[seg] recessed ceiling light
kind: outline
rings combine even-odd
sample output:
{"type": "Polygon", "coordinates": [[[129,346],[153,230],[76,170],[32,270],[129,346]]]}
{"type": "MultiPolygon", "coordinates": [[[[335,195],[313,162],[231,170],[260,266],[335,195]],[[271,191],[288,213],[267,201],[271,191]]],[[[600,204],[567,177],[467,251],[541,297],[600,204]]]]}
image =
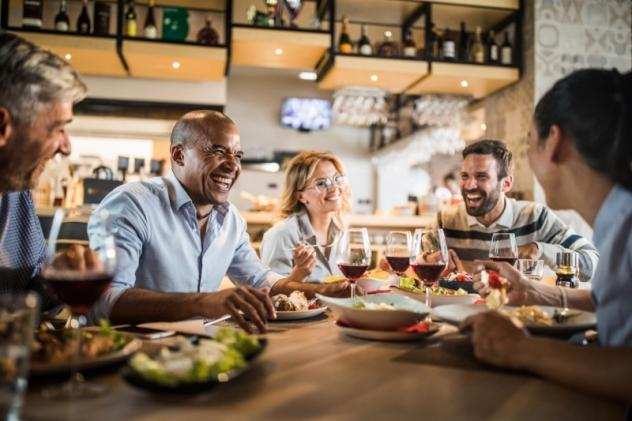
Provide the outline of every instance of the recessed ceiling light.
{"type": "Polygon", "coordinates": [[[274,50],[274,54],[277,55],[282,55],[283,53],[283,49],[279,48],[277,48],[274,50]]]}
{"type": "Polygon", "coordinates": [[[316,72],[308,71],[304,71],[306,72],[300,72],[299,74],[299,78],[303,80],[306,80],[313,81],[317,79],[317,75],[316,72]]]}
{"type": "Polygon", "coordinates": [[[64,58],[68,61],[70,61],[72,59],[72,55],[70,53],[66,53],[68,54],[65,54],[64,58]]]}
{"type": "Polygon", "coordinates": [[[388,30],[384,32],[384,35],[387,37],[392,37],[392,32],[389,30],[388,30]]]}
{"type": "Polygon", "coordinates": [[[467,80],[463,80],[460,82],[460,86],[464,88],[466,88],[470,85],[469,84],[467,80]]]}
{"type": "Polygon", "coordinates": [[[178,69],[181,67],[181,63],[177,61],[173,61],[171,65],[172,65],[172,68],[177,70],[178,69]]]}
{"type": "Polygon", "coordinates": [[[374,74],[370,76],[370,80],[374,82],[378,81],[378,76],[375,74],[374,74]]]}
{"type": "Polygon", "coordinates": [[[481,125],[480,126],[483,131],[486,131],[487,129],[487,125],[485,123],[481,123],[481,125]]]}

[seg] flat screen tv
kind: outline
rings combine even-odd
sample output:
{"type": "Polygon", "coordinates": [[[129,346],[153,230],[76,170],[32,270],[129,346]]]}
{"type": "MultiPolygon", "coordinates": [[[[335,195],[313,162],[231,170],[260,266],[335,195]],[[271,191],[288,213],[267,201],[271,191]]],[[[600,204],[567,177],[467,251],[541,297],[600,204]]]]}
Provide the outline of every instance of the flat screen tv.
{"type": "Polygon", "coordinates": [[[302,131],[323,130],[329,128],[331,121],[331,105],[329,101],[325,99],[313,98],[285,98],[282,104],[281,111],[281,123],[283,127],[291,128],[302,131]]]}

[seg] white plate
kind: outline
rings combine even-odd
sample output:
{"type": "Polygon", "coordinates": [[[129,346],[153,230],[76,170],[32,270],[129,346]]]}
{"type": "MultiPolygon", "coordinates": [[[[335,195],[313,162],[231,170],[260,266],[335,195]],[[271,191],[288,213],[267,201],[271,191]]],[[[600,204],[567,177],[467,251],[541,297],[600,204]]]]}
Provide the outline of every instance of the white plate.
{"type": "Polygon", "coordinates": [[[276,311],[277,317],[275,320],[279,321],[296,320],[300,320],[315,317],[325,312],[327,308],[326,306],[322,306],[317,308],[308,310],[300,311],[276,311]]]}
{"type": "MultiPolygon", "coordinates": [[[[75,362],[70,360],[53,363],[44,363],[33,360],[30,364],[30,373],[34,375],[44,375],[65,373],[70,371],[73,364],[77,370],[85,370],[94,369],[111,365],[125,361],[141,348],[143,344],[141,340],[136,338],[133,335],[122,333],[130,340],[122,349],[92,358],[82,358],[75,362]]],[[[97,330],[94,328],[86,328],[86,330],[97,330]]]]}
{"type": "MultiPolygon", "coordinates": [[[[464,295],[431,295],[431,307],[435,307],[452,304],[472,304],[482,297],[477,294],[468,294],[464,295]]],[[[394,293],[407,296],[421,302],[425,303],[426,293],[417,293],[408,291],[395,286],[391,286],[391,289],[394,293]]]]}
{"type": "Polygon", "coordinates": [[[428,332],[417,332],[413,333],[398,331],[385,331],[361,329],[342,325],[337,322],[334,324],[345,334],[352,337],[363,339],[381,341],[395,341],[399,342],[408,341],[413,341],[423,339],[436,333],[439,329],[439,325],[435,324],[432,324],[428,332]]]}
{"type": "MultiPolygon", "coordinates": [[[[573,309],[572,312],[578,312],[578,315],[569,318],[566,322],[562,323],[553,322],[553,325],[549,326],[530,324],[525,324],[526,329],[534,333],[570,333],[579,332],[596,327],[596,317],[595,313],[587,312],[573,309]]],[[[470,304],[466,305],[460,304],[455,304],[436,307],[433,311],[433,315],[449,323],[458,324],[471,315],[487,311],[487,307],[483,304],[470,304]]],[[[546,306],[537,306],[547,314],[552,317],[556,307],[546,306]]],[[[506,306],[508,310],[514,309],[517,307],[506,306]]]]}
{"type": "Polygon", "coordinates": [[[359,300],[376,304],[385,303],[394,306],[397,310],[377,310],[359,309],[353,307],[353,301],[349,298],[336,298],[324,296],[316,294],[320,301],[330,307],[338,319],[350,325],[360,328],[386,331],[391,330],[395,330],[400,327],[409,326],[424,319],[430,310],[426,305],[408,297],[389,293],[384,294],[375,294],[357,298],[359,300]]]}

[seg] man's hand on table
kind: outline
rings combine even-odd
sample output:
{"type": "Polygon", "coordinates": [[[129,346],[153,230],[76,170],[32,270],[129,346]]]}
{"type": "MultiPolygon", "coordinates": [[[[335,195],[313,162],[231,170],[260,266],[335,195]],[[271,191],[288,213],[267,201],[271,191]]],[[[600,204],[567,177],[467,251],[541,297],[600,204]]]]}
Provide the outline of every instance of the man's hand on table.
{"type": "Polygon", "coordinates": [[[528,244],[524,245],[518,247],[518,257],[521,259],[529,259],[536,260],[541,257],[541,253],[539,248],[537,244],[532,242],[528,244]]]}
{"type": "Polygon", "coordinates": [[[341,282],[335,282],[328,284],[322,284],[317,286],[316,292],[323,295],[327,296],[336,297],[350,297],[350,283],[347,281],[343,281],[341,282]]]}
{"type": "Polygon", "coordinates": [[[460,331],[471,331],[471,340],[476,358],[486,363],[498,366],[519,369],[525,368],[519,359],[526,353],[525,345],[529,340],[529,336],[525,329],[517,325],[509,318],[495,311],[491,311],[471,316],[464,321],[460,327],[460,331]]]}
{"type": "Polygon", "coordinates": [[[230,314],[237,324],[246,331],[250,333],[254,332],[253,326],[246,319],[246,318],[253,322],[261,333],[266,332],[266,324],[267,320],[276,318],[276,313],[274,307],[267,290],[259,290],[246,286],[239,286],[239,287],[222,290],[214,293],[204,294],[201,304],[203,310],[206,309],[210,317],[215,317],[219,314],[230,314]]]}

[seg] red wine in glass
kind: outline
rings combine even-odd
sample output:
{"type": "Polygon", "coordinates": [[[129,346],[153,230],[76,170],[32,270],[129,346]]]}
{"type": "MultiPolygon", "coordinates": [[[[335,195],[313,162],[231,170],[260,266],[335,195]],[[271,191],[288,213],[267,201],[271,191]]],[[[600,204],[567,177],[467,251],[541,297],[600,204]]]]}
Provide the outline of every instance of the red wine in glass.
{"type": "Polygon", "coordinates": [[[491,257],[492,262],[493,261],[502,262],[506,262],[513,266],[515,266],[516,263],[518,259],[516,258],[518,257],[491,257]]]}
{"type": "Polygon", "coordinates": [[[434,284],[440,277],[446,266],[444,263],[417,263],[411,265],[411,266],[415,273],[423,283],[430,286],[434,284]]]}
{"type": "Polygon", "coordinates": [[[364,274],[368,268],[368,265],[362,265],[342,264],[338,264],[339,269],[343,274],[349,281],[354,282],[359,278],[364,275],[364,274]]]}
{"type": "Polygon", "coordinates": [[[410,257],[391,256],[387,256],[386,258],[389,264],[393,270],[397,273],[404,273],[408,268],[410,264],[410,257]]]}
{"type": "Polygon", "coordinates": [[[90,309],[97,301],[112,281],[112,276],[104,273],[81,273],[59,270],[60,271],[50,270],[40,277],[44,283],[60,301],[68,305],[74,314],[86,315],[90,309]]]}

